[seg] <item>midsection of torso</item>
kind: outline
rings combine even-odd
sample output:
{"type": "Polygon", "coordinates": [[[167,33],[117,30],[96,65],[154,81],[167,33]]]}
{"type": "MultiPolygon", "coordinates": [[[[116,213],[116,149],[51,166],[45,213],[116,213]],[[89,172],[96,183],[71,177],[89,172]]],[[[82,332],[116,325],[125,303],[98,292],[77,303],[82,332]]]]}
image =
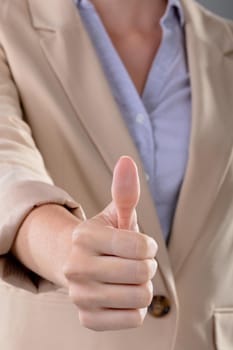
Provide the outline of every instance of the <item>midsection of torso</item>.
{"type": "Polygon", "coordinates": [[[113,33],[108,32],[111,40],[122,61],[132,80],[139,95],[141,96],[143,92],[146,81],[153,61],[160,45],[161,40],[162,36],[162,30],[159,25],[152,33],[148,34],[144,34],[137,32],[131,32],[130,34],[118,36],[113,33]]]}

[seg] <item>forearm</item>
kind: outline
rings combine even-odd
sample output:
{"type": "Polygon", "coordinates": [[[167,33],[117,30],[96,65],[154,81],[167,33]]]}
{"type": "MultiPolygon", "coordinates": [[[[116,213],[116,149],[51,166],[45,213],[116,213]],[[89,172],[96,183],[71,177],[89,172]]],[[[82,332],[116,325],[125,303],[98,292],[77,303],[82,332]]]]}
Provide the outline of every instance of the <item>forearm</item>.
{"type": "Polygon", "coordinates": [[[78,218],[74,216],[66,209],[60,205],[52,204],[47,204],[34,209],[26,218],[19,229],[17,236],[11,251],[22,264],[39,275],[61,286],[66,286],[66,280],[63,274],[62,269],[64,263],[70,251],[71,247],[72,233],[75,228],[81,222],[78,218]]]}

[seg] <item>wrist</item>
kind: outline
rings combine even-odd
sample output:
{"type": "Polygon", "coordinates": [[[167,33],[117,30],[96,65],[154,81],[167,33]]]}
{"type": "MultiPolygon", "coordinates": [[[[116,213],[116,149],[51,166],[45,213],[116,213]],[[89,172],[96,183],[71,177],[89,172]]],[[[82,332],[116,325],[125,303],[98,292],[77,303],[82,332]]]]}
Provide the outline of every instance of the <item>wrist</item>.
{"type": "Polygon", "coordinates": [[[72,235],[73,231],[81,221],[81,220],[70,213],[65,207],[54,204],[47,204],[36,208],[28,215],[22,224],[18,232],[12,251],[16,258],[28,268],[36,273],[40,276],[51,281],[52,282],[61,286],[66,286],[66,280],[62,271],[64,263],[71,249],[72,243],[72,235]]]}

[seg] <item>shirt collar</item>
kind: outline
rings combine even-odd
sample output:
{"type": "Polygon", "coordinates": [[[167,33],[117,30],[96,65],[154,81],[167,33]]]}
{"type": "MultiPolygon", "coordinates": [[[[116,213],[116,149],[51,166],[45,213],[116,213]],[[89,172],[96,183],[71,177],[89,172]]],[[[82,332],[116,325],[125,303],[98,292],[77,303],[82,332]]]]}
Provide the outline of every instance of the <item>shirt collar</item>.
{"type": "MultiPolygon", "coordinates": [[[[174,7],[177,11],[177,12],[179,19],[180,25],[183,26],[185,22],[184,16],[184,12],[180,2],[180,0],[168,0],[167,8],[166,9],[165,13],[162,18],[162,20],[167,16],[171,8],[174,7]]],[[[74,1],[77,6],[80,6],[81,2],[84,2],[84,0],[74,0],[74,1]]],[[[89,2],[89,0],[85,0],[88,2],[89,2]]]]}
{"type": "MultiPolygon", "coordinates": [[[[167,17],[168,14],[171,9],[171,8],[175,8],[177,11],[177,15],[179,19],[180,25],[183,26],[184,26],[185,22],[184,13],[180,0],[168,0],[167,8],[166,9],[165,13],[162,18],[161,20],[162,20],[167,17]]],[[[80,1],[82,0],[78,0],[80,1]]]]}

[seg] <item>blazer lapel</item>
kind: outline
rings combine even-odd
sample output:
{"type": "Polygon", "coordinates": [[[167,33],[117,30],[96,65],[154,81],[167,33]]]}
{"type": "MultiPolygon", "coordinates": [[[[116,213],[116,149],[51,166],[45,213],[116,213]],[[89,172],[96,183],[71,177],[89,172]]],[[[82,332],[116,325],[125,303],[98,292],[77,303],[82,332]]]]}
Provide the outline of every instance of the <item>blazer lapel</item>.
{"type": "Polygon", "coordinates": [[[114,166],[119,157],[123,155],[129,155],[135,160],[138,166],[141,183],[141,195],[139,204],[137,209],[140,229],[155,238],[159,246],[157,257],[159,268],[165,284],[170,292],[169,295],[175,295],[175,287],[167,251],[155,206],[148,187],[140,157],[125,124],[111,91],[94,48],[82,22],[81,18],[72,1],[62,0],[51,0],[45,3],[38,0],[28,0],[34,27],[38,30],[42,49],[50,65],[64,89],[78,117],[81,121],[90,138],[101,154],[110,176],[112,176],[114,166]]]}
{"type": "Polygon", "coordinates": [[[230,161],[230,157],[232,153],[233,139],[232,133],[233,123],[232,113],[233,109],[233,101],[232,97],[233,85],[232,79],[233,61],[229,58],[233,51],[233,46],[225,31],[219,33],[220,28],[204,28],[207,22],[202,20],[200,14],[196,14],[198,8],[190,2],[182,0],[186,14],[186,39],[189,68],[191,76],[192,96],[192,127],[189,151],[189,159],[174,218],[169,247],[169,253],[173,269],[176,277],[198,240],[199,235],[204,233],[205,227],[211,214],[211,210],[225,177],[230,161]]]}

